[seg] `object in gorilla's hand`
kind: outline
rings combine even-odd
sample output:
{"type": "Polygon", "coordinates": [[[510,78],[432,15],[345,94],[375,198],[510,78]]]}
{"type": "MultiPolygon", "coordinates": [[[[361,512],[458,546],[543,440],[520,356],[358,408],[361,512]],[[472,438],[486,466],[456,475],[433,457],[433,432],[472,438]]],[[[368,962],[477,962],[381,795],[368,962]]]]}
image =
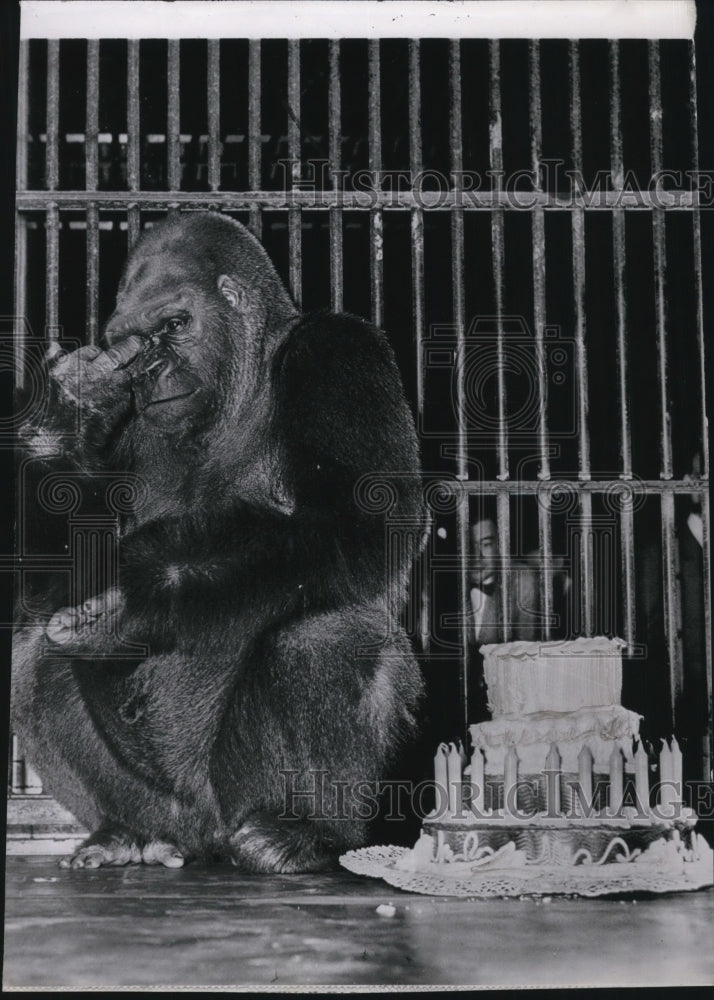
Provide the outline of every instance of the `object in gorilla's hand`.
{"type": "Polygon", "coordinates": [[[412,728],[422,680],[399,619],[409,572],[428,524],[420,484],[416,433],[391,349],[384,335],[365,322],[347,315],[299,315],[261,245],[239,224],[222,215],[191,212],[166,221],[143,234],[127,262],[102,344],[50,359],[48,405],[21,436],[35,462],[85,485],[82,499],[96,496],[98,475],[129,483],[121,499],[119,541],[76,563],[72,589],[79,603],[68,609],[64,573],[42,577],[46,587],[28,607],[45,608],[17,630],[13,658],[12,723],[45,788],[95,832],[68,862],[74,869],[134,862],[176,865],[191,857],[225,857],[246,871],[307,871],[328,868],[340,852],[363,843],[368,834],[360,788],[380,778],[412,728]],[[403,541],[386,549],[399,524],[406,526],[403,541]],[[391,509],[373,497],[391,497],[391,509]]]}

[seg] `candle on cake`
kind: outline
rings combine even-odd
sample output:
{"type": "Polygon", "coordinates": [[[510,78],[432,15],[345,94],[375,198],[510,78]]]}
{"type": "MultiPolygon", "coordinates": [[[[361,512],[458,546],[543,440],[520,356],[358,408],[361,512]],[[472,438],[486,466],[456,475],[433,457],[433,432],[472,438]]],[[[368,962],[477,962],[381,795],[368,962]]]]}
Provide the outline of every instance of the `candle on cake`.
{"type": "Polygon", "coordinates": [[[450,750],[447,761],[448,785],[448,806],[449,814],[452,816],[461,811],[461,797],[462,767],[461,758],[457,747],[453,742],[450,746],[450,750]]]}
{"type": "Polygon", "coordinates": [[[516,799],[517,793],[518,771],[518,755],[515,747],[511,746],[506,753],[504,763],[504,774],[503,803],[506,814],[510,814],[516,812],[517,806],[516,799]]]}
{"type": "Polygon", "coordinates": [[[444,815],[448,807],[448,786],[447,763],[448,746],[442,742],[437,749],[434,761],[434,773],[435,789],[436,809],[437,815],[444,815]]]}
{"type": "Polygon", "coordinates": [[[640,739],[634,758],[636,795],[638,803],[642,810],[647,813],[649,809],[649,779],[648,766],[649,768],[648,756],[644,748],[642,741],[640,739]]]}
{"type": "Polygon", "coordinates": [[[623,795],[623,756],[619,746],[616,746],[611,753],[609,761],[609,810],[611,814],[616,814],[622,805],[623,795]]]}
{"type": "Polygon", "coordinates": [[[581,749],[577,757],[578,767],[578,780],[581,796],[581,800],[586,813],[592,805],[593,794],[592,787],[593,756],[588,746],[584,744],[581,749]]]}
{"type": "Polygon", "coordinates": [[[471,759],[470,772],[470,779],[472,787],[472,804],[477,814],[483,814],[485,807],[485,796],[484,779],[485,775],[484,758],[481,751],[478,747],[474,749],[471,759]]]}

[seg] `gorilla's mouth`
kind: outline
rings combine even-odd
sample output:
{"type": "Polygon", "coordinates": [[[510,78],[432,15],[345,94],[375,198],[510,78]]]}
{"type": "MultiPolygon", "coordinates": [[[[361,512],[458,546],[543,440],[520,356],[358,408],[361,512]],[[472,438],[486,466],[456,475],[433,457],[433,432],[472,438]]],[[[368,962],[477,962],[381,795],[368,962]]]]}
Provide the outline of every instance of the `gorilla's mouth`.
{"type": "Polygon", "coordinates": [[[188,398],[196,393],[197,389],[195,388],[174,395],[157,398],[152,398],[147,401],[144,406],[144,410],[152,406],[188,398]]]}

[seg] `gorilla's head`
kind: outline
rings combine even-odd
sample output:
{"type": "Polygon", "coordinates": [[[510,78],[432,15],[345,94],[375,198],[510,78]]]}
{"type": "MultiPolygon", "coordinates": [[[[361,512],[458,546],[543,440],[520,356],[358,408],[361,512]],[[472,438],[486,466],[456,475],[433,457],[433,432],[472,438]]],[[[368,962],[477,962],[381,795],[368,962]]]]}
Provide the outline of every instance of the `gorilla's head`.
{"type": "Polygon", "coordinates": [[[270,370],[276,350],[299,315],[263,247],[240,223],[220,214],[192,212],[169,218],[145,233],[129,257],[118,290],[116,308],[104,331],[105,347],[134,334],[144,338],[146,347],[129,365],[133,398],[131,417],[118,446],[120,454],[129,455],[135,467],[171,483],[190,482],[194,502],[221,491],[285,510],[287,502],[281,494],[269,425],[274,407],[270,370]]]}
{"type": "Polygon", "coordinates": [[[227,217],[212,213],[189,213],[169,219],[146,232],[129,257],[118,290],[116,308],[104,332],[107,347],[128,336],[137,334],[145,340],[146,348],[131,364],[136,419],[172,434],[185,433],[220,417],[227,407],[241,409],[249,405],[267,375],[267,365],[296,311],[263,248],[243,226],[227,217]]]}

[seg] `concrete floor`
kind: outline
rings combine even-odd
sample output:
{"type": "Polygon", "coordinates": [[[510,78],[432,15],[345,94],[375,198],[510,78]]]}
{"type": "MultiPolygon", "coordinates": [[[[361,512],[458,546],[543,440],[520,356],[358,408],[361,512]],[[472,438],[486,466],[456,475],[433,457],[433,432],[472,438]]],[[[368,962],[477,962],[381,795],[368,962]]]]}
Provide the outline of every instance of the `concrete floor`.
{"type": "Polygon", "coordinates": [[[239,876],[229,867],[191,865],[180,871],[137,867],[70,872],[58,869],[56,857],[10,857],[7,864],[4,988],[72,987],[76,989],[145,986],[249,987],[273,991],[294,985],[398,985],[437,984],[481,986],[604,985],[708,985],[714,982],[712,947],[713,890],[621,901],[553,898],[550,903],[528,899],[471,901],[418,896],[346,872],[317,876],[239,876]],[[397,910],[392,918],[377,915],[376,906],[390,902],[397,910]]]}

